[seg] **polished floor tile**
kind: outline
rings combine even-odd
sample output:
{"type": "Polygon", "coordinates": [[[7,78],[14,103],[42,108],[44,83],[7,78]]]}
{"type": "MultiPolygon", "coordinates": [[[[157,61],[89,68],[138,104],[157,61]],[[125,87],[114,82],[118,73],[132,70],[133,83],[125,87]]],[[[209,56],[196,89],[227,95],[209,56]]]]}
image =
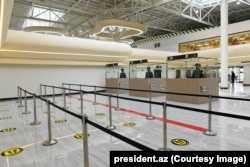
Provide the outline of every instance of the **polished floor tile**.
{"type": "MultiPolygon", "coordinates": [[[[37,99],[36,104],[37,120],[42,124],[34,125],[29,124],[34,121],[34,102],[30,98],[27,102],[27,110],[23,107],[17,107],[21,104],[14,101],[4,101],[0,102],[0,130],[4,131],[0,133],[0,152],[2,153],[7,150],[11,149],[7,154],[12,155],[23,149],[21,153],[11,156],[0,156],[0,161],[1,167],[28,167],[83,166],[83,140],[75,138],[76,134],[82,133],[82,124],[81,120],[63,112],[52,106],[50,107],[51,113],[51,135],[49,135],[48,124],[48,116],[46,103],[37,99]],[[50,138],[56,140],[56,144],[49,146],[44,146],[42,143],[50,138]],[[27,112],[32,112],[29,114],[24,114],[27,112]]],[[[208,114],[171,107],[167,107],[167,130],[166,134],[167,142],[167,148],[174,150],[250,150],[250,145],[249,141],[250,133],[250,124],[249,120],[244,120],[227,117],[212,115],[212,132],[217,134],[214,136],[204,135],[203,131],[208,129],[208,114]],[[175,139],[183,139],[188,141],[187,145],[180,146],[173,142],[175,139]]],[[[149,113],[149,104],[119,99],[119,106],[120,110],[115,110],[117,103],[117,99],[112,97],[112,126],[116,127],[114,131],[150,148],[157,150],[164,147],[163,138],[163,106],[152,105],[152,114],[155,119],[151,120],[145,118],[149,113]],[[135,125],[133,126],[123,126],[125,125],[135,125]]],[[[109,166],[109,150],[140,150],[90,125],[88,125],[88,138],[89,162],[91,167],[100,167],[109,166]]],[[[108,100],[107,96],[97,96],[97,105],[93,105],[94,100],[94,96],[90,94],[84,94],[83,111],[88,117],[88,119],[104,127],[110,126],[108,100]]],[[[212,102],[212,110],[220,112],[246,116],[250,116],[249,106],[250,101],[219,99],[212,102]]],[[[226,90],[220,90],[219,95],[227,97],[234,97],[250,99],[250,87],[244,87],[237,83],[226,90]]],[[[79,96],[76,94],[66,98],[66,103],[68,110],[81,115],[79,96]]],[[[208,110],[208,104],[191,104],[169,101],[168,104],[171,104],[200,109],[208,110]]],[[[165,96],[151,98],[154,102],[165,102],[165,96]]],[[[56,97],[56,105],[63,106],[63,97],[56,97]]],[[[119,95],[125,97],[129,97],[127,93],[119,95]]],[[[149,100],[146,98],[130,97],[145,100],[149,100]]]]}

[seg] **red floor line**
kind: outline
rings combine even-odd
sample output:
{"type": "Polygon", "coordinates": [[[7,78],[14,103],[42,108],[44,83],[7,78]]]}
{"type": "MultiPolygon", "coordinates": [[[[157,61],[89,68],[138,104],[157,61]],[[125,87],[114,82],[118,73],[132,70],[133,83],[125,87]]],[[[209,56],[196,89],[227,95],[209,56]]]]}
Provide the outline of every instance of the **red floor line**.
{"type": "MultiPolygon", "coordinates": [[[[182,122],[177,121],[169,119],[167,119],[167,123],[168,123],[179,126],[190,129],[202,132],[206,130],[208,129],[198,126],[189,124],[182,122]]],[[[137,111],[124,108],[120,108],[120,110],[125,112],[130,113],[144,117],[147,117],[148,115],[148,114],[140,112],[137,111]]],[[[162,121],[163,121],[163,118],[162,117],[154,116],[155,118],[155,120],[162,121]]],[[[107,107],[110,106],[104,103],[97,102],[97,104],[103,106],[107,107]]],[[[83,100],[85,101],[93,103],[94,101],[86,99],[83,100]]],[[[78,97],[70,96],[73,98],[79,99],[78,97]]],[[[112,108],[116,108],[116,106],[111,106],[112,108]]]]}

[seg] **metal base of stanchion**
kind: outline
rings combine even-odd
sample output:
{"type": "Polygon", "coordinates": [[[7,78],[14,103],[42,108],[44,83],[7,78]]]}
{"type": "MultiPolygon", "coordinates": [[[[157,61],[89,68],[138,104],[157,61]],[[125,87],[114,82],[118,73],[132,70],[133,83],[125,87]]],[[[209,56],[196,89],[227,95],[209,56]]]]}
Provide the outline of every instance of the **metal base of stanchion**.
{"type": "Polygon", "coordinates": [[[146,119],[151,120],[155,119],[155,117],[153,116],[147,116],[146,119]]]}
{"type": "Polygon", "coordinates": [[[116,127],[114,126],[107,126],[107,129],[112,130],[116,129],[116,127]]]}
{"type": "Polygon", "coordinates": [[[114,109],[116,110],[114,111],[119,111],[121,109],[118,107],[114,109]]]}
{"type": "Polygon", "coordinates": [[[205,135],[212,136],[216,136],[217,134],[217,133],[210,130],[207,130],[202,133],[205,135]]]}
{"type": "Polygon", "coordinates": [[[32,112],[22,112],[24,113],[20,113],[23,114],[30,114],[32,112]]]}
{"type": "Polygon", "coordinates": [[[57,143],[57,140],[55,139],[51,139],[53,140],[45,140],[42,144],[42,145],[47,146],[53,145],[57,143]]]}
{"type": "Polygon", "coordinates": [[[162,151],[173,151],[173,150],[169,148],[163,149],[165,148],[160,148],[157,150],[162,151]]]}
{"type": "Polygon", "coordinates": [[[31,122],[30,125],[37,125],[42,123],[39,121],[35,121],[37,122],[31,122]]]}

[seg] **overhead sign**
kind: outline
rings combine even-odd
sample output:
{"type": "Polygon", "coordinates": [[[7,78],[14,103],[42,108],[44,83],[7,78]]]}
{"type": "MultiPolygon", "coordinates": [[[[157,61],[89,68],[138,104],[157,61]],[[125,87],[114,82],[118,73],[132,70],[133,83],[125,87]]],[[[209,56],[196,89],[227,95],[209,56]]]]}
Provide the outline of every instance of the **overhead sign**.
{"type": "Polygon", "coordinates": [[[178,60],[184,59],[197,58],[198,56],[198,54],[197,53],[193,53],[191,54],[186,54],[174,56],[171,56],[167,57],[168,62],[169,61],[178,60]]]}
{"type": "Polygon", "coordinates": [[[118,66],[118,63],[114,63],[110,64],[106,64],[106,67],[111,67],[118,66]]]}
{"type": "Polygon", "coordinates": [[[137,60],[128,62],[132,65],[133,64],[138,64],[147,63],[149,61],[147,59],[143,59],[141,60],[137,60]]]}

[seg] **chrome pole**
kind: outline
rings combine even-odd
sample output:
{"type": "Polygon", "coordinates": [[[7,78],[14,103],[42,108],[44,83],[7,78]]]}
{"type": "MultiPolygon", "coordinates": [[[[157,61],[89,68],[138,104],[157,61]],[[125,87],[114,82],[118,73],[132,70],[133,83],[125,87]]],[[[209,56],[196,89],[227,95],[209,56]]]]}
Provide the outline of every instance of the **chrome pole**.
{"type": "Polygon", "coordinates": [[[94,100],[93,105],[96,105],[97,104],[96,99],[96,86],[94,86],[94,100]]]}
{"type": "Polygon", "coordinates": [[[53,103],[55,103],[55,89],[54,91],[55,87],[53,85],[53,103]]]}
{"type": "Polygon", "coordinates": [[[151,89],[151,84],[149,84],[149,102],[150,100],[149,107],[149,114],[146,118],[149,120],[152,120],[156,117],[152,116],[152,107],[151,100],[152,102],[151,89]]]}
{"type": "Polygon", "coordinates": [[[19,99],[20,105],[19,103],[18,107],[24,107],[22,103],[22,91],[20,87],[19,88],[19,99]]]}
{"type": "Polygon", "coordinates": [[[65,88],[63,88],[63,92],[64,100],[64,108],[66,109],[67,108],[66,105],[66,97],[65,88]]]}
{"type": "Polygon", "coordinates": [[[163,148],[161,148],[158,150],[165,151],[170,151],[173,149],[167,148],[167,103],[165,102],[163,102],[163,148]]]}
{"type": "Polygon", "coordinates": [[[81,115],[83,115],[83,93],[81,89],[80,92],[80,103],[81,107],[80,105],[81,109],[81,115]]]}
{"type": "Polygon", "coordinates": [[[69,98],[71,95],[71,84],[69,84],[69,98]]]}
{"type": "Polygon", "coordinates": [[[40,83],[40,95],[42,98],[42,85],[40,83]]]}
{"type": "Polygon", "coordinates": [[[42,144],[42,145],[47,146],[53,145],[57,143],[57,140],[56,139],[52,139],[52,135],[51,124],[51,113],[50,106],[50,102],[51,101],[47,100],[47,104],[48,118],[47,116],[48,120],[48,140],[43,141],[42,144]]]}
{"type": "Polygon", "coordinates": [[[87,117],[86,115],[82,115],[82,121],[83,137],[83,148],[84,152],[83,155],[84,167],[89,167],[89,160],[88,145],[88,132],[87,123],[86,121],[87,117]]]}
{"type": "Polygon", "coordinates": [[[33,97],[34,109],[34,122],[31,122],[30,125],[37,125],[41,123],[40,121],[37,121],[37,117],[36,106],[36,96],[34,93],[33,97]]]}
{"type": "Polygon", "coordinates": [[[19,103],[20,101],[19,89],[19,85],[17,88],[17,99],[16,103],[19,103]]]}
{"type": "MultiPolygon", "coordinates": [[[[212,122],[212,115],[210,112],[208,115],[208,129],[203,132],[203,134],[210,136],[216,136],[217,134],[217,133],[212,131],[212,124],[211,126],[212,122]]],[[[210,111],[212,111],[212,96],[210,95],[207,97],[209,98],[208,109],[210,111]]]]}
{"type": "Polygon", "coordinates": [[[118,111],[120,110],[119,105],[119,93],[120,83],[118,83],[117,94],[117,99],[116,97],[117,101],[117,106],[115,110],[118,111]]]}
{"type": "Polygon", "coordinates": [[[112,130],[116,129],[116,127],[112,125],[112,114],[111,101],[111,94],[109,94],[109,126],[106,127],[111,130],[112,130]]]}
{"type": "Polygon", "coordinates": [[[24,91],[25,95],[25,112],[21,113],[24,114],[29,114],[31,113],[27,111],[27,103],[26,90],[24,91]]]}
{"type": "Polygon", "coordinates": [[[45,84],[44,86],[44,95],[47,100],[46,88],[45,84]]]}

